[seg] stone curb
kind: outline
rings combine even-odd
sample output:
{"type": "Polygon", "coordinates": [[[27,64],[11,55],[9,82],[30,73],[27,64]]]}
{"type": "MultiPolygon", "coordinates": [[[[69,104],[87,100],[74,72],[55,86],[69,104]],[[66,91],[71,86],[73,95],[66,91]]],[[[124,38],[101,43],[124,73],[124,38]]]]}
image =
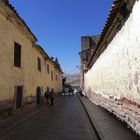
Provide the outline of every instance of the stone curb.
{"type": "Polygon", "coordinates": [[[91,118],[91,115],[87,108],[86,107],[86,106],[82,100],[81,98],[86,98],[84,97],[80,97],[80,95],[78,95],[78,97],[86,113],[91,124],[93,128],[96,133],[97,136],[99,140],[106,140],[104,136],[98,126],[96,122],[92,116],[91,118]]]}
{"type": "MultiPolygon", "coordinates": [[[[43,107],[36,111],[32,113],[28,116],[20,120],[16,123],[13,123],[10,127],[10,128],[5,129],[4,132],[0,133],[0,137],[4,137],[9,131],[15,128],[23,123],[28,120],[29,120],[34,116],[35,116],[41,112],[46,106],[43,106],[43,107]]],[[[63,98],[65,97],[61,96],[57,98],[53,101],[56,102],[62,99],[63,98]]]]}

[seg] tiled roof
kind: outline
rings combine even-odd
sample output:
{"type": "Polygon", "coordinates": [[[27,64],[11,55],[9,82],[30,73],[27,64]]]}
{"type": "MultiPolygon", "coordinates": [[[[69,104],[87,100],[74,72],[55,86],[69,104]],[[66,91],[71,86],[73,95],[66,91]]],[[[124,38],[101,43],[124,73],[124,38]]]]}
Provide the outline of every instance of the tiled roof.
{"type": "MultiPolygon", "coordinates": [[[[94,64],[94,62],[92,62],[92,61],[96,54],[96,59],[98,59],[99,55],[100,54],[97,54],[103,46],[101,45],[103,42],[110,28],[113,22],[117,15],[120,11],[122,4],[127,3],[127,2],[131,0],[118,0],[114,0],[114,1],[111,8],[110,12],[108,16],[105,24],[102,31],[99,41],[98,40],[97,46],[94,52],[91,57],[90,61],[88,63],[87,67],[90,68],[92,67],[90,66],[94,64]]],[[[132,0],[131,1],[134,1],[130,3],[132,4],[130,5],[134,5],[135,0],[132,0]]],[[[117,22],[120,22],[116,20],[115,23],[116,21],[115,25],[117,22]]],[[[132,8],[134,6],[130,7],[132,8]]],[[[102,49],[105,50],[105,49],[106,48],[102,49]]],[[[114,35],[115,37],[115,34],[114,35]]]]}
{"type": "Polygon", "coordinates": [[[33,46],[37,48],[44,57],[44,58],[48,60],[55,65],[58,70],[63,74],[63,72],[61,68],[56,62],[52,60],[41,46],[37,44],[32,44],[35,45],[33,46]]]}
{"type": "Polygon", "coordinates": [[[33,33],[32,33],[30,29],[25,22],[19,15],[15,9],[9,2],[9,0],[0,0],[2,2],[11,9],[20,20],[23,24],[24,26],[25,24],[25,26],[29,32],[33,37],[35,40],[36,42],[37,40],[37,39],[33,33]]]}
{"type": "Polygon", "coordinates": [[[110,26],[110,25],[116,16],[116,15],[118,12],[120,8],[122,1],[123,0],[115,0],[113,3],[112,7],[108,16],[105,24],[102,31],[100,39],[98,43],[98,45],[99,47],[106,34],[110,26]]]}
{"type": "Polygon", "coordinates": [[[40,45],[34,43],[38,40],[37,39],[33,33],[32,33],[30,29],[25,22],[19,15],[12,5],[10,4],[8,0],[0,0],[0,2],[4,3],[7,7],[8,5],[8,9],[9,8],[13,11],[16,16],[17,18],[18,16],[18,18],[23,24],[31,35],[31,37],[32,35],[35,41],[33,44],[34,46],[35,47],[41,52],[44,57],[45,58],[46,58],[52,62],[56,67],[57,65],[57,69],[62,73],[63,73],[60,66],[59,68],[58,66],[48,55],[40,45]]]}

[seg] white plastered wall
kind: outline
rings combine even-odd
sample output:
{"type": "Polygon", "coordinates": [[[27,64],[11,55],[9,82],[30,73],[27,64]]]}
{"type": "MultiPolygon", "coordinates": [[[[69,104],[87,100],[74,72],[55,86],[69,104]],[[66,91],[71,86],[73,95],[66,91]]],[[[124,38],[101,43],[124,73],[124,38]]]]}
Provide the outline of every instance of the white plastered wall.
{"type": "Polygon", "coordinates": [[[125,24],[122,28],[116,35],[107,48],[100,56],[96,62],[92,67],[85,75],[84,88],[85,86],[85,92],[91,96],[92,96],[93,93],[100,93],[106,95],[116,96],[121,97],[125,97],[140,104],[140,1],[136,1],[131,14],[125,24]]]}

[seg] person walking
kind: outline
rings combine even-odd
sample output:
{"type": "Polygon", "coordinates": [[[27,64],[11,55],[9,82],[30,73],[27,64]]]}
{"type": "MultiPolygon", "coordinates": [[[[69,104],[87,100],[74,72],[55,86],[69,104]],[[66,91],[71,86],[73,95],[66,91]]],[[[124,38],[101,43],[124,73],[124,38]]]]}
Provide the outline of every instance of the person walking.
{"type": "Polygon", "coordinates": [[[47,104],[50,106],[51,106],[51,91],[50,93],[48,86],[47,89],[44,96],[45,96],[47,104]]]}
{"type": "Polygon", "coordinates": [[[54,93],[55,95],[54,90],[53,88],[50,95],[51,97],[51,106],[55,105],[54,104],[54,93]]]}

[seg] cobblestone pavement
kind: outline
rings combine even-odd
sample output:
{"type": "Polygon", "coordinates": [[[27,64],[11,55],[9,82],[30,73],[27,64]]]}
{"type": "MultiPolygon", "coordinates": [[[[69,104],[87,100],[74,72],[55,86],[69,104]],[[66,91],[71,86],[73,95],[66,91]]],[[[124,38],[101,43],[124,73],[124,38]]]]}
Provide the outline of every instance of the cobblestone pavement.
{"type": "MultiPolygon", "coordinates": [[[[47,106],[45,104],[43,105],[44,104],[36,106],[35,105],[31,106],[27,109],[21,110],[23,111],[16,112],[18,113],[14,115],[9,117],[9,118],[6,119],[2,121],[0,121],[0,137],[1,137],[6,134],[13,129],[22,123],[26,121],[36,115],[40,113],[41,110],[45,107],[47,106]]],[[[57,96],[59,97],[55,98],[54,103],[55,103],[63,98],[63,96],[57,96]]]]}
{"type": "Polygon", "coordinates": [[[140,138],[133,133],[132,130],[128,129],[126,125],[123,124],[123,123],[110,113],[104,109],[99,106],[96,105],[90,101],[86,98],[85,97],[81,97],[82,102],[88,113],[90,117],[90,118],[94,125],[99,135],[102,140],[140,140],[140,138]]]}
{"type": "Polygon", "coordinates": [[[94,132],[85,112],[77,96],[65,96],[65,97],[58,101],[54,106],[50,108],[46,106],[38,115],[36,115],[18,126],[14,129],[7,133],[6,136],[0,138],[0,140],[97,140],[96,135],[94,132]]]}

